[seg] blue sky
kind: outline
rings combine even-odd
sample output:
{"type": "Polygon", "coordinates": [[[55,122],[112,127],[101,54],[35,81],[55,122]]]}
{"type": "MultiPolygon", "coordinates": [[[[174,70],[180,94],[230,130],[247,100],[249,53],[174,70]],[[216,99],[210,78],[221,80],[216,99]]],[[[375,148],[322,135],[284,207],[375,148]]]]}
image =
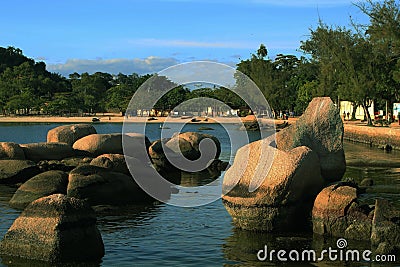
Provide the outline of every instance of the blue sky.
{"type": "Polygon", "coordinates": [[[351,1],[343,0],[220,0],[150,0],[146,1],[126,0],[107,1],[103,0],[37,0],[32,1],[16,0],[2,2],[0,21],[0,47],[12,46],[21,48],[26,56],[46,62],[48,70],[67,75],[75,71],[80,72],[105,71],[111,73],[153,73],[175,64],[197,60],[210,60],[235,65],[242,59],[246,59],[255,52],[261,43],[265,44],[269,52],[269,57],[273,58],[277,53],[301,55],[298,50],[301,40],[306,40],[310,32],[308,28],[316,28],[319,18],[328,25],[337,25],[350,27],[349,16],[359,23],[367,23],[368,19],[351,1]]]}

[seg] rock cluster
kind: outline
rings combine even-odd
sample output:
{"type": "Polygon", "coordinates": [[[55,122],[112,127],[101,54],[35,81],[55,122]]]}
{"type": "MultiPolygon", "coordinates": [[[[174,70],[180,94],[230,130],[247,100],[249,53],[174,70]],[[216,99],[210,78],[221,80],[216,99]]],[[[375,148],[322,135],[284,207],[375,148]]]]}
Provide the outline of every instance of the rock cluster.
{"type": "Polygon", "coordinates": [[[357,240],[371,241],[371,244],[376,247],[375,253],[380,254],[386,254],[393,253],[400,250],[400,221],[397,219],[400,218],[400,211],[394,208],[387,200],[377,198],[374,206],[360,204],[359,197],[359,187],[355,185],[341,182],[325,188],[319,193],[315,201],[312,213],[313,230],[316,234],[343,238],[357,240]]]}
{"type": "Polygon", "coordinates": [[[17,208],[24,208],[31,202],[41,197],[57,193],[65,194],[70,197],[85,199],[92,205],[121,205],[152,201],[152,200],[133,179],[127,163],[128,159],[130,168],[135,168],[136,173],[151,179],[156,169],[167,174],[172,169],[179,171],[172,166],[166,156],[166,150],[169,156],[179,158],[177,153],[181,153],[189,160],[198,160],[201,156],[203,139],[211,140],[215,145],[215,154],[208,166],[210,175],[216,176],[216,172],[227,166],[218,160],[221,150],[219,140],[210,135],[190,132],[178,134],[165,141],[165,147],[160,147],[160,141],[156,141],[152,145],[145,135],[136,133],[120,134],[97,134],[92,125],[78,124],[57,127],[49,131],[47,137],[48,143],[18,144],[6,142],[0,143],[0,183],[22,184],[10,202],[11,206],[17,208]]]}
{"type": "MultiPolygon", "coordinates": [[[[165,156],[163,148],[156,150],[158,142],[151,144],[147,137],[142,134],[133,133],[125,134],[97,134],[92,125],[77,125],[59,126],[49,131],[46,143],[18,144],[6,142],[0,143],[0,183],[20,185],[10,201],[11,206],[18,209],[25,209],[16,220],[0,243],[0,254],[5,255],[50,262],[97,260],[104,256],[104,247],[99,233],[95,225],[96,220],[94,212],[90,206],[105,205],[119,206],[154,201],[136,182],[131,173],[141,176],[141,179],[153,179],[156,168],[167,173],[171,164],[161,157],[165,156]],[[158,162],[157,157],[161,158],[158,162]]],[[[204,139],[213,140],[216,152],[209,165],[209,174],[215,175],[216,169],[226,167],[224,163],[218,160],[221,149],[219,141],[211,135],[192,133],[181,133],[166,141],[165,148],[172,157],[180,152],[190,160],[199,159],[204,151],[201,143],[204,139]]],[[[173,189],[169,186],[162,198],[164,200],[169,198],[173,189]]]]}
{"type": "Polygon", "coordinates": [[[373,211],[368,205],[360,205],[358,202],[358,187],[354,185],[342,183],[338,183],[325,188],[320,192],[315,200],[314,206],[312,211],[313,229],[314,233],[322,235],[326,235],[351,239],[366,240],[371,236],[371,230],[373,211]]]}
{"type": "MultiPolygon", "coordinates": [[[[24,208],[30,203],[38,198],[57,193],[64,194],[88,200],[90,204],[95,205],[105,204],[120,205],[149,201],[149,198],[135,182],[131,175],[126,163],[124,153],[130,151],[123,151],[122,139],[127,138],[127,148],[137,151],[141,141],[147,147],[151,146],[149,140],[143,135],[134,133],[125,135],[119,134],[98,134],[92,125],[77,124],[56,127],[48,132],[47,143],[18,144],[6,142],[0,143],[0,183],[17,184],[22,183],[11,200],[10,205],[15,208],[24,208]]],[[[141,158],[136,168],[153,169],[148,159],[141,158]]],[[[144,156],[149,152],[144,151],[144,156]]]]}
{"type": "Polygon", "coordinates": [[[221,152],[221,145],[218,139],[211,135],[194,132],[187,132],[183,133],[177,134],[170,138],[154,141],[149,148],[149,155],[156,169],[162,173],[168,173],[180,171],[174,164],[181,164],[182,160],[197,161],[202,158],[206,158],[207,161],[200,165],[208,166],[208,171],[213,174],[218,173],[219,174],[227,168],[227,164],[218,160],[221,152]],[[206,141],[204,147],[202,149],[203,141],[206,141]],[[211,152],[215,152],[214,156],[211,152]],[[207,141],[212,141],[207,143],[207,141]]]}
{"type": "Polygon", "coordinates": [[[361,204],[360,195],[367,186],[373,186],[373,180],[363,180],[360,187],[352,181],[336,182],[341,180],[346,168],[343,146],[343,124],[337,109],[329,98],[322,97],[313,99],[304,113],[295,124],[281,130],[277,134],[249,144],[238,150],[232,167],[226,172],[223,183],[223,204],[231,216],[236,227],[248,230],[272,232],[279,231],[290,231],[309,224],[310,214],[314,233],[318,236],[325,236],[366,241],[370,241],[376,254],[388,254],[400,252],[400,211],[392,206],[387,200],[377,199],[374,205],[361,204]]]}
{"type": "Polygon", "coordinates": [[[285,128],[274,135],[247,145],[237,151],[233,166],[225,173],[223,188],[223,203],[233,219],[235,226],[245,229],[269,231],[280,230],[288,230],[294,227],[306,224],[316,196],[327,182],[341,179],[346,168],[343,147],[343,124],[338,111],[330,98],[314,98],[309,105],[304,113],[295,124],[285,128]],[[251,191],[252,180],[259,180],[257,190],[251,191]]]}

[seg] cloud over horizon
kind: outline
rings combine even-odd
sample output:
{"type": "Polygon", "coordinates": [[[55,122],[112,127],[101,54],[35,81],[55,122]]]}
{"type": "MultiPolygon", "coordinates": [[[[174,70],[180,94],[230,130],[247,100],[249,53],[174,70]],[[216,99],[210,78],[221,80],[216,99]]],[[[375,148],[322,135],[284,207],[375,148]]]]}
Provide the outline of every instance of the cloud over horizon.
{"type": "Polygon", "coordinates": [[[75,72],[80,73],[89,72],[87,73],[104,72],[115,74],[121,73],[128,74],[136,73],[140,74],[155,73],[168,67],[178,64],[178,60],[174,58],[166,58],[151,56],[143,59],[138,58],[130,59],[126,59],[122,58],[118,59],[68,59],[65,63],[47,64],[47,70],[51,72],[55,72],[67,77],[70,74],[75,72]]]}

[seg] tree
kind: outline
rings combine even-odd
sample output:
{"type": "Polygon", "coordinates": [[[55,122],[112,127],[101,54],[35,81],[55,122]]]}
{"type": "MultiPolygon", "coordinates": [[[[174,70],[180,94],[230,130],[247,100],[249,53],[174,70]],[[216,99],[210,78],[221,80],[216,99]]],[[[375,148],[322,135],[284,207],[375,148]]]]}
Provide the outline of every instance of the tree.
{"type": "Polygon", "coordinates": [[[375,92],[376,62],[372,56],[372,46],[365,37],[341,27],[333,28],[321,23],[315,31],[311,30],[311,37],[307,41],[302,42],[301,49],[306,52],[311,54],[314,60],[318,62],[320,69],[319,80],[320,86],[320,90],[325,95],[329,95],[334,99],[338,96],[343,99],[346,99],[354,102],[354,107],[362,104],[368,124],[372,124],[368,109],[376,95],[375,92]],[[328,87],[328,91],[323,89],[328,87]]]}
{"type": "MultiPolygon", "coordinates": [[[[277,106],[279,101],[274,93],[273,88],[273,69],[274,67],[272,61],[269,59],[260,58],[259,56],[252,54],[251,58],[246,60],[241,60],[241,62],[237,64],[237,69],[240,73],[235,74],[236,84],[235,89],[240,95],[245,96],[248,102],[250,102],[245,105],[255,106],[259,103],[259,99],[256,98],[259,96],[254,96],[248,93],[248,87],[254,87],[250,82],[249,84],[249,79],[254,82],[265,97],[273,109],[277,106]],[[246,75],[249,78],[245,78],[240,72],[246,75]]],[[[262,46],[259,50],[263,51],[262,46]]],[[[264,109],[267,107],[259,107],[264,109]]]]}
{"type": "Polygon", "coordinates": [[[164,110],[171,110],[188,99],[190,98],[188,97],[190,93],[189,89],[185,88],[182,86],[178,86],[170,91],[160,98],[154,106],[154,108],[164,110]]]}
{"type": "Polygon", "coordinates": [[[267,57],[268,53],[266,46],[263,44],[262,43],[257,51],[257,55],[259,59],[265,59],[263,58],[267,57]]]}
{"type": "Polygon", "coordinates": [[[127,109],[129,102],[133,95],[136,90],[136,89],[132,88],[132,86],[125,84],[116,84],[118,85],[114,86],[107,90],[107,100],[106,107],[109,109],[116,109],[124,115],[126,109],[127,109]]]}
{"type": "Polygon", "coordinates": [[[364,25],[358,25],[360,28],[365,29],[365,34],[372,46],[372,50],[377,69],[379,69],[379,75],[376,76],[376,88],[379,95],[384,99],[390,103],[400,99],[400,77],[399,73],[400,65],[400,5],[398,1],[390,0],[385,0],[381,2],[375,2],[368,0],[357,4],[361,11],[370,17],[370,23],[368,26],[364,25]]]}

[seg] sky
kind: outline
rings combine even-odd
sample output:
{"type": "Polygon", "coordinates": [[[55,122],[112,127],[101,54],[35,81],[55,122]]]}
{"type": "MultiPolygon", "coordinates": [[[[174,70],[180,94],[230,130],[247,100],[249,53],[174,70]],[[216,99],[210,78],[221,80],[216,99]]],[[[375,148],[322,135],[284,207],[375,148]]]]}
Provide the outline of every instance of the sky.
{"type": "Polygon", "coordinates": [[[49,71],[59,73],[66,76],[71,73],[93,72],[100,71],[116,74],[120,72],[126,74],[137,73],[141,74],[154,73],[176,64],[201,60],[209,60],[234,66],[242,60],[250,57],[262,43],[268,48],[268,57],[272,59],[279,53],[299,56],[303,55],[299,49],[301,41],[306,41],[310,34],[310,29],[315,29],[320,19],[328,25],[350,27],[350,16],[358,23],[368,24],[368,19],[351,1],[343,0],[200,0],[78,0],[14,0],[2,2],[0,10],[0,46],[4,47],[13,46],[21,49],[25,55],[38,61],[44,61],[49,71]]]}

